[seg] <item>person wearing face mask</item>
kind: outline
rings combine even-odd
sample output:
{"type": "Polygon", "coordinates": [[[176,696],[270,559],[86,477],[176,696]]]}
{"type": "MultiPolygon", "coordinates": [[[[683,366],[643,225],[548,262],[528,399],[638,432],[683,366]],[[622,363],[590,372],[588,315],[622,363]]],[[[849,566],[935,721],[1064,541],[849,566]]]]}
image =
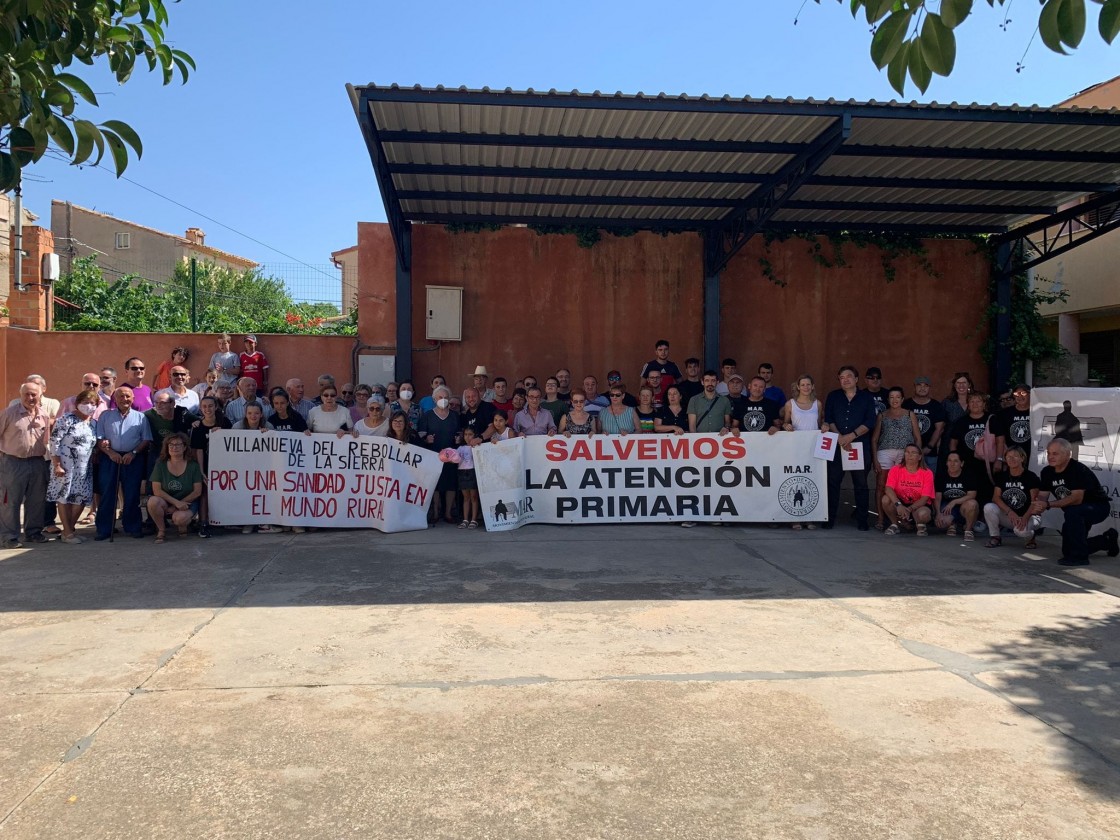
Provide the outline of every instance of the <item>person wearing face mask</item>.
{"type": "Polygon", "coordinates": [[[418,432],[420,419],[424,413],[419,404],[413,401],[415,391],[412,381],[407,379],[400,382],[398,388],[398,398],[390,403],[390,414],[400,411],[406,414],[411,429],[418,432]]]}
{"type": "Polygon", "coordinates": [[[91,462],[96,442],[96,433],[92,421],[102,404],[95,388],[87,388],[74,397],[74,410],[57,418],[51,431],[52,472],[47,491],[47,499],[57,504],[62,527],[62,542],[78,545],[84,541],[74,532],[78,517],[84,507],[91,504],[93,497],[93,486],[91,462]]]}
{"type": "MultiPolygon", "coordinates": [[[[437,453],[444,449],[458,447],[460,439],[460,420],[450,409],[450,390],[444,386],[437,388],[433,394],[436,404],[434,409],[423,414],[420,420],[418,432],[426,447],[437,453]]],[[[442,472],[434,493],[430,513],[430,521],[437,519],[439,503],[443,502],[443,516],[446,522],[454,524],[452,512],[458,487],[457,465],[453,463],[444,463],[442,472]]]]}

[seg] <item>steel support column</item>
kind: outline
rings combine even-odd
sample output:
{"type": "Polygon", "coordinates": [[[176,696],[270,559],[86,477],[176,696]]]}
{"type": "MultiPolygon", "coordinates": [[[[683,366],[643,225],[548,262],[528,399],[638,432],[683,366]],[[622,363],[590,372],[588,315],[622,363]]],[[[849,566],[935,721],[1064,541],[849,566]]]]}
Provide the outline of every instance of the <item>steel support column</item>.
{"type": "Polygon", "coordinates": [[[996,306],[996,313],[991,328],[993,332],[995,349],[992,367],[992,394],[998,394],[1010,387],[1012,370],[1011,348],[1010,343],[1011,331],[1012,271],[1001,267],[1012,265],[1012,247],[1010,243],[1001,243],[998,247],[996,267],[993,268],[994,276],[994,302],[996,306]]]}
{"type": "Polygon", "coordinates": [[[720,253],[720,241],[717,233],[709,231],[704,236],[703,327],[703,370],[719,370],[720,328],[720,270],[714,267],[718,264],[720,253]]]}
{"type": "Polygon", "coordinates": [[[412,316],[413,312],[412,299],[412,277],[411,273],[412,255],[411,224],[405,220],[401,228],[396,265],[396,336],[395,375],[398,381],[412,376],[412,316]]]}

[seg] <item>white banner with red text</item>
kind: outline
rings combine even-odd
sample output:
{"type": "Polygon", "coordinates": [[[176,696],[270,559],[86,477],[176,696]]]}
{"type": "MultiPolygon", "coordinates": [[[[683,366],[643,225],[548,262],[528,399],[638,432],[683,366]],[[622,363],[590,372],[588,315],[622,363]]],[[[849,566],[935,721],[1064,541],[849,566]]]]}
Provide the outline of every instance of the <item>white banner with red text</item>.
{"type": "MultiPolygon", "coordinates": [[[[1035,451],[1028,467],[1038,475],[1047,464],[1046,447],[1055,436],[1069,440],[1073,446],[1073,456],[1092,470],[1108,494],[1111,505],[1110,516],[1092,528],[1090,534],[1098,534],[1109,528],[1120,528],[1120,388],[1038,387],[1031,392],[1030,419],[1035,451]]],[[[1059,529],[1063,522],[1063,515],[1058,509],[1042,513],[1043,526],[1059,529]]]]}
{"type": "Polygon", "coordinates": [[[530,523],[564,524],[718,522],[814,522],[827,520],[827,464],[814,456],[819,433],[810,431],[717,436],[712,434],[600,436],[590,437],[525,437],[476,447],[474,458],[480,503],[488,531],[511,530],[530,523]]]}
{"type": "Polygon", "coordinates": [[[281,525],[285,526],[374,528],[388,533],[427,528],[427,510],[443,466],[434,452],[381,437],[340,437],[324,434],[305,434],[280,431],[216,431],[210,434],[208,488],[209,521],[215,525],[281,525]]]}

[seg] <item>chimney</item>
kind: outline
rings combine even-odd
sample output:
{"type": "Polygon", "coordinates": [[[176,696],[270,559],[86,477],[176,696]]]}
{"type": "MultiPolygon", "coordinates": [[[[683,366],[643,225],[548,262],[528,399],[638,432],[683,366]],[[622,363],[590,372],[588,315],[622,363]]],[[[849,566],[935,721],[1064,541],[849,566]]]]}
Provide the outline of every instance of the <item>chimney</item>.
{"type": "Polygon", "coordinates": [[[205,233],[202,229],[195,227],[186,229],[185,237],[191,244],[198,245],[204,245],[205,233]]]}

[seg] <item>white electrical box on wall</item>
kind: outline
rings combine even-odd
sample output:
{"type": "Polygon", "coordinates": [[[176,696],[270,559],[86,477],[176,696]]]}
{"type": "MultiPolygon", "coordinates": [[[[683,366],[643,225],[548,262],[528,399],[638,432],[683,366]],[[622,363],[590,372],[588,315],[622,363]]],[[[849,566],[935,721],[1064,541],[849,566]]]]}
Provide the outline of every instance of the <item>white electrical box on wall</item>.
{"type": "Polygon", "coordinates": [[[358,383],[370,385],[379,384],[384,385],[395,380],[395,357],[387,355],[363,355],[358,356],[358,383]]]}
{"type": "Polygon", "coordinates": [[[426,286],[426,336],[427,340],[450,341],[462,341],[462,307],[463,291],[462,287],[437,286],[426,286]]]}

